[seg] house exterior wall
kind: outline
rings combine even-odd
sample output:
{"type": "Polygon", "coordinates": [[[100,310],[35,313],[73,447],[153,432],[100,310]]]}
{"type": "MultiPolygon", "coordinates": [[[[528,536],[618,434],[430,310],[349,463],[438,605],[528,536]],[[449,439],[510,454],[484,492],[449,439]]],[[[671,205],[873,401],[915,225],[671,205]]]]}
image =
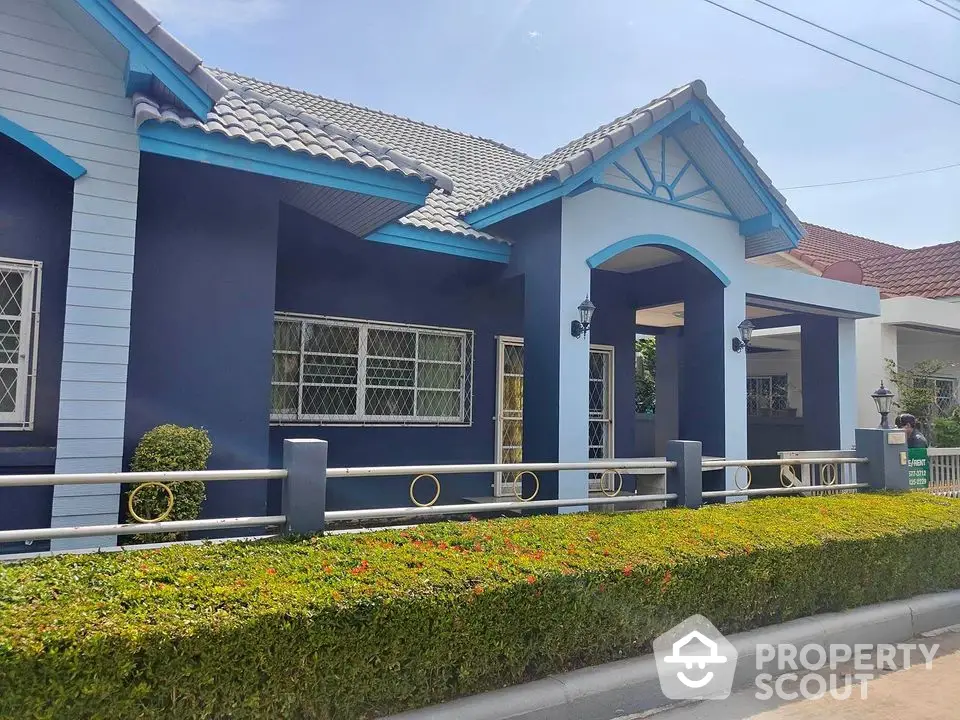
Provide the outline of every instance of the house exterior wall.
{"type": "MultiPolygon", "coordinates": [[[[130,101],[125,95],[122,68],[108,61],[87,38],[45,1],[0,0],[0,113],[33,132],[84,166],[88,172],[75,182],[68,268],[56,472],[117,471],[121,469],[139,159],[139,148],[130,101]]],[[[114,522],[118,513],[119,485],[58,486],[54,491],[52,525],[60,526],[114,522]]],[[[87,33],[102,32],[81,11],[70,16],[87,33]]],[[[54,549],[90,545],[91,539],[53,542],[54,549]]],[[[112,545],[111,537],[93,541],[112,545]]]]}
{"type": "MultiPolygon", "coordinates": [[[[495,437],[497,336],[523,337],[523,284],[520,277],[500,280],[503,265],[364,241],[296,210],[285,208],[281,216],[277,266],[276,311],[470,330],[474,331],[472,407],[472,420],[467,426],[365,425],[307,424],[270,427],[271,465],[281,466],[283,439],[297,437],[321,438],[329,441],[329,465],[337,467],[383,465],[490,462],[494,459],[495,437]]],[[[332,509],[407,506],[411,477],[330,480],[327,506],[332,509]]],[[[442,476],[440,502],[460,502],[466,497],[492,496],[492,474],[442,476]]],[[[265,407],[261,418],[265,428],[270,408],[265,407]]],[[[279,505],[279,496],[272,497],[272,504],[279,505]]]]}
{"type": "MultiPolygon", "coordinates": [[[[137,257],[134,270],[133,311],[136,322],[131,333],[130,368],[126,399],[125,446],[128,457],[144,432],[160,424],[171,423],[207,428],[214,446],[209,466],[216,469],[268,467],[268,433],[279,200],[279,184],[263,177],[185,161],[145,154],[142,163],[137,257]]],[[[266,480],[208,484],[205,517],[265,514],[267,493],[266,480]]]]}
{"type": "MultiPolygon", "coordinates": [[[[0,432],[0,473],[53,472],[57,431],[66,280],[70,233],[73,181],[34,153],[9,139],[0,136],[0,235],[0,258],[42,261],[42,280],[39,310],[40,315],[33,422],[32,430],[18,429],[0,432]]],[[[49,522],[53,487],[0,488],[0,529],[45,527],[49,522]]],[[[27,549],[24,544],[5,544],[0,551],[21,552],[27,549]]]]}
{"type": "MultiPolygon", "coordinates": [[[[744,242],[736,222],[603,189],[597,189],[563,199],[562,244],[565,262],[564,290],[560,296],[561,307],[574,310],[589,289],[589,274],[582,269],[585,259],[628,238],[655,235],[677,239],[689,249],[685,252],[699,261],[711,264],[728,279],[730,284],[715,291],[701,303],[705,313],[714,312],[702,327],[709,334],[701,339],[709,345],[715,370],[719,365],[720,373],[715,379],[724,398],[708,417],[706,413],[697,414],[704,420],[702,426],[681,428],[710,440],[704,451],[734,457],[746,457],[746,367],[744,354],[731,352],[728,339],[737,335],[737,326],[745,317],[746,295],[744,242]]],[[[561,341],[569,352],[569,364],[578,371],[564,376],[564,389],[586,382],[586,356],[567,334],[561,341]]],[[[569,460],[582,459],[571,446],[569,460]]],[[[732,473],[728,473],[727,483],[732,483],[732,473]]],[[[696,339],[685,338],[686,345],[696,339]]],[[[564,317],[567,326],[571,318],[564,317]]],[[[686,406],[681,396],[681,408],[686,406]]]]}

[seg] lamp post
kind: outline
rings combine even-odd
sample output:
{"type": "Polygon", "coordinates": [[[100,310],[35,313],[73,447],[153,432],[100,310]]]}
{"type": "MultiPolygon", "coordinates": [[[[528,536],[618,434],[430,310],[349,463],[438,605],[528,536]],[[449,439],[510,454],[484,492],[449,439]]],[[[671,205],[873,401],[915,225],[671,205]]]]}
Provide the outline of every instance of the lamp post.
{"type": "Polygon", "coordinates": [[[880,387],[871,394],[871,396],[876,404],[877,410],[881,417],[880,428],[889,429],[888,416],[891,410],[894,396],[892,392],[884,386],[882,380],[880,387]]]}
{"type": "Polygon", "coordinates": [[[732,339],[732,347],[733,351],[739,353],[745,348],[749,347],[755,327],[753,323],[748,319],[744,319],[738,326],[740,337],[732,339]]]}
{"type": "Polygon", "coordinates": [[[580,338],[589,330],[593,315],[596,308],[588,296],[578,307],[578,311],[580,316],[580,320],[573,320],[571,324],[571,333],[574,338],[580,338]]]}

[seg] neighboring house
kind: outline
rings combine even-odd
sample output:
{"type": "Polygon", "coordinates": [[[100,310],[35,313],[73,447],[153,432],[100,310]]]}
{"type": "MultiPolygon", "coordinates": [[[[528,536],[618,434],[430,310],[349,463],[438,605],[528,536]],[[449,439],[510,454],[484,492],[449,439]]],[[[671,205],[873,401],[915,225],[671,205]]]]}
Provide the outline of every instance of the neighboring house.
{"type": "MultiPolygon", "coordinates": [[[[815,391],[804,402],[822,407],[810,440],[831,447],[851,445],[856,408],[854,320],[879,313],[877,290],[747,261],[796,248],[803,229],[699,81],[683,86],[538,159],[496,142],[205,67],[134,0],[0,0],[0,293],[6,357],[0,367],[3,473],[121,471],[144,430],[168,422],[207,427],[214,443],[211,468],[278,467],[285,437],[325,437],[332,465],[584,460],[590,457],[634,457],[633,358],[638,309],[683,302],[685,331],[668,336],[658,369],[658,438],[700,439],[707,455],[747,456],[747,362],[732,346],[744,317],[798,316],[818,341],[815,391]],[[587,296],[597,308],[588,332],[578,337],[571,326],[587,296]]],[[[115,523],[119,508],[119,484],[0,490],[0,527],[115,523]]],[[[409,477],[331,481],[328,504],[335,507],[408,505],[409,477]]],[[[276,487],[254,481],[209,485],[207,516],[258,515],[277,505],[276,487]]],[[[441,502],[514,493],[512,478],[480,474],[443,478],[441,502]]],[[[581,470],[541,475],[541,497],[581,497],[600,481],[581,470]]],[[[714,473],[713,486],[730,484],[733,474],[714,473]]]]}
{"type": "MultiPolygon", "coordinates": [[[[943,370],[927,381],[933,386],[939,412],[948,412],[957,405],[960,380],[960,283],[960,241],[911,250],[816,225],[804,224],[806,232],[798,248],[773,256],[778,262],[794,264],[798,270],[876,287],[881,293],[881,315],[857,321],[858,423],[863,426],[876,425],[878,417],[871,394],[883,381],[890,386],[885,360],[892,360],[904,368],[911,368],[926,360],[937,360],[944,364],[943,370]]],[[[752,354],[748,362],[748,384],[757,400],[750,405],[751,412],[766,413],[765,408],[802,412],[803,376],[800,359],[802,336],[798,328],[779,327],[757,333],[756,348],[774,352],[752,354]]]]}

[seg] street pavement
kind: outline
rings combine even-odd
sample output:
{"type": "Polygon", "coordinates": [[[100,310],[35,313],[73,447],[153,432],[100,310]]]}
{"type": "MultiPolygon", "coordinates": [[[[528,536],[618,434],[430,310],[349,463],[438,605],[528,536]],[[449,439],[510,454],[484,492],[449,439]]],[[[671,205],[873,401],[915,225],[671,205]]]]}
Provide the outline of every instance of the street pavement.
{"type": "MultiPolygon", "coordinates": [[[[752,686],[738,690],[725,700],[679,704],[611,720],[899,720],[905,718],[922,718],[926,720],[956,720],[960,713],[960,626],[915,637],[911,642],[931,646],[936,643],[940,646],[929,670],[926,666],[919,652],[911,653],[911,667],[905,668],[901,660],[897,663],[901,669],[880,671],[874,679],[852,686],[849,698],[839,699],[828,693],[818,698],[787,701],[775,697],[765,701],[757,699],[757,688],[752,686]]],[[[855,673],[853,668],[840,666],[839,673],[855,673]]],[[[786,687],[796,690],[797,682],[786,687]]]]}

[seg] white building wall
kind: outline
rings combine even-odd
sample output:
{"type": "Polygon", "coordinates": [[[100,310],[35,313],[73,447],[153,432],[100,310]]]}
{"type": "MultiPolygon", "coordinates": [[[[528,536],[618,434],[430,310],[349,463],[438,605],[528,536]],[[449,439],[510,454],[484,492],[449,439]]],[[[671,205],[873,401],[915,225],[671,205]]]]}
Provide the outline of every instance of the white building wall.
{"type": "MultiPolygon", "coordinates": [[[[0,0],[0,113],[33,132],[84,166],[88,172],[75,183],[67,289],[56,471],[63,472],[121,471],[140,146],[133,122],[131,101],[125,95],[122,67],[107,59],[87,37],[94,33],[106,34],[71,2],[57,2],[59,9],[69,13],[70,22],[44,0],[0,0]]],[[[119,505],[119,484],[55,487],[52,526],[116,523],[119,505]]],[[[115,537],[53,542],[54,549],[115,543],[115,537]]]]}

